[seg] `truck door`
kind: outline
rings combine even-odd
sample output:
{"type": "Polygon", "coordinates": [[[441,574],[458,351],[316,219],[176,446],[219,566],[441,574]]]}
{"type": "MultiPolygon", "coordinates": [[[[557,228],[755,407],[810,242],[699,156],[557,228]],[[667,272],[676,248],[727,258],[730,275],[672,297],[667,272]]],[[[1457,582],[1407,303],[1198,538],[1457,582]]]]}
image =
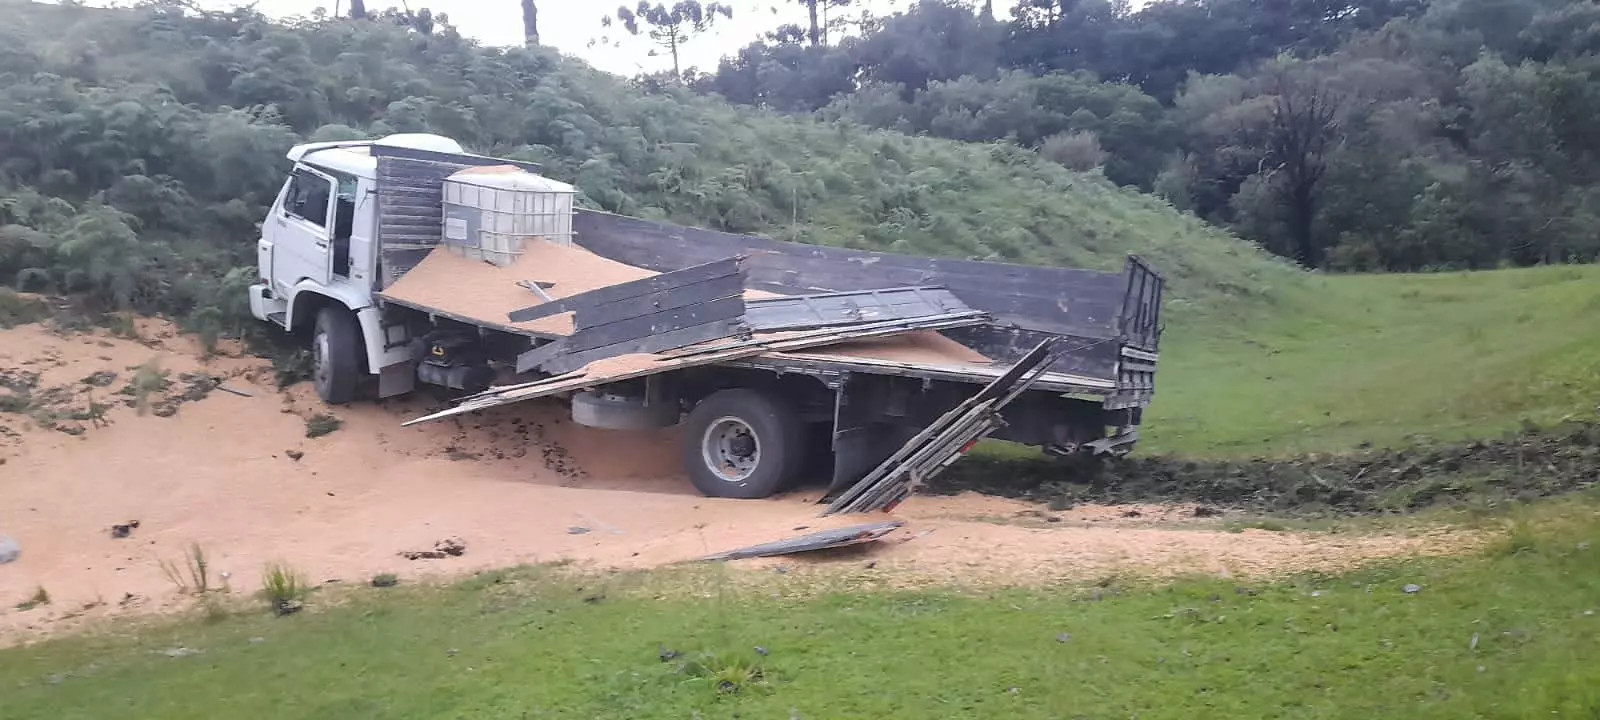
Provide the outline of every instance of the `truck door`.
{"type": "Polygon", "coordinates": [[[295,169],[276,208],[267,222],[264,234],[272,247],[273,279],[281,291],[307,278],[326,285],[329,281],[331,261],[330,239],[335,207],[333,194],[336,183],[330,175],[309,167],[302,165],[295,169]]]}

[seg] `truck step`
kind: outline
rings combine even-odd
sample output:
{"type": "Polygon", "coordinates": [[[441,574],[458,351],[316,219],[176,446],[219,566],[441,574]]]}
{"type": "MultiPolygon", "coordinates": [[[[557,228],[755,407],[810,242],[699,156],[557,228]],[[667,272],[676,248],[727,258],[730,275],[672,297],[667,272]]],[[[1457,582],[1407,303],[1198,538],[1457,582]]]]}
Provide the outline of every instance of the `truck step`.
{"type": "Polygon", "coordinates": [[[287,317],[286,312],[278,312],[268,313],[267,318],[271,321],[282,327],[287,327],[287,317]]]}

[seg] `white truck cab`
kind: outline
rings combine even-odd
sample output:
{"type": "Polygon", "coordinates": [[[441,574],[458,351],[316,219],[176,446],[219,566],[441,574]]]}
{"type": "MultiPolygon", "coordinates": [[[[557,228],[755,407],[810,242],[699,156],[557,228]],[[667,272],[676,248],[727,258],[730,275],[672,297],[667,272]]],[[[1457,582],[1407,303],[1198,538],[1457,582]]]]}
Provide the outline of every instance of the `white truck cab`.
{"type": "MultiPolygon", "coordinates": [[[[295,164],[262,224],[258,248],[259,282],[249,288],[252,315],[291,331],[311,333],[316,387],[325,400],[339,404],[353,399],[359,375],[379,375],[383,369],[412,359],[405,345],[386,350],[385,331],[373,294],[378,289],[377,217],[377,159],[370,150],[374,145],[447,153],[463,153],[461,145],[450,138],[428,134],[396,134],[376,140],[311,143],[293,146],[286,156],[295,164]]],[[[395,373],[396,383],[379,391],[382,396],[410,390],[409,373],[395,373]]]]}

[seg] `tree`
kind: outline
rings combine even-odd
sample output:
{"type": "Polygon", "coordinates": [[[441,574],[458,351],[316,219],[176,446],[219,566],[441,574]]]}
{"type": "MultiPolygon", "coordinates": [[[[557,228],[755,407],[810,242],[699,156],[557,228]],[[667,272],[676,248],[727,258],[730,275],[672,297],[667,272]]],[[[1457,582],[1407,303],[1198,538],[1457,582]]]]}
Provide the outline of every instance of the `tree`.
{"type": "Polygon", "coordinates": [[[1334,89],[1316,69],[1304,65],[1279,62],[1270,66],[1265,74],[1266,90],[1273,97],[1268,125],[1265,160],[1274,175],[1282,175],[1273,185],[1286,211],[1288,230],[1296,259],[1311,268],[1321,263],[1321,249],[1312,234],[1317,208],[1317,190],[1327,168],[1327,152],[1340,130],[1340,120],[1345,99],[1342,93],[1334,89]]]}
{"type": "Polygon", "coordinates": [[[364,0],[351,0],[350,7],[350,17],[353,19],[364,19],[369,16],[366,9],[364,0]]]}
{"type": "MultiPolygon", "coordinates": [[[[651,4],[646,0],[640,0],[636,8],[619,7],[616,16],[628,33],[637,36],[642,32],[671,54],[674,77],[681,79],[680,50],[690,39],[710,28],[718,15],[728,18],[732,18],[732,7],[720,2],[701,2],[697,0],[680,0],[669,7],[662,3],[651,4]]],[[[609,26],[611,18],[606,18],[602,25],[609,26]]]]}
{"type": "Polygon", "coordinates": [[[832,8],[846,8],[853,4],[855,0],[793,0],[797,3],[805,6],[808,12],[809,26],[807,37],[812,48],[828,44],[829,22],[827,18],[828,10],[832,8]]]}
{"type": "Polygon", "coordinates": [[[535,0],[522,0],[522,15],[525,41],[525,45],[530,48],[541,45],[538,28],[537,11],[535,0]]]}

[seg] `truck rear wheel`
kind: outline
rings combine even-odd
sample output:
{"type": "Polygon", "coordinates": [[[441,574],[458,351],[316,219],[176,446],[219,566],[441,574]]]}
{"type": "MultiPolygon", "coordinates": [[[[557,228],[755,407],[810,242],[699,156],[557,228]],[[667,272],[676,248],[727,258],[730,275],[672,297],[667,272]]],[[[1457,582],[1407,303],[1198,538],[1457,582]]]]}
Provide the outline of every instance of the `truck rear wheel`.
{"type": "Polygon", "coordinates": [[[775,396],[749,389],[731,389],[713,393],[695,406],[686,420],[683,437],[685,465],[696,488],[705,496],[747,499],[766,498],[787,486],[802,464],[804,449],[803,426],[797,413],[789,403],[775,396]]]}
{"type": "Polygon", "coordinates": [[[312,341],[313,366],[312,371],[313,382],[318,394],[325,403],[337,405],[349,403],[355,399],[362,374],[362,334],[355,315],[343,307],[323,307],[317,314],[312,341]]]}

